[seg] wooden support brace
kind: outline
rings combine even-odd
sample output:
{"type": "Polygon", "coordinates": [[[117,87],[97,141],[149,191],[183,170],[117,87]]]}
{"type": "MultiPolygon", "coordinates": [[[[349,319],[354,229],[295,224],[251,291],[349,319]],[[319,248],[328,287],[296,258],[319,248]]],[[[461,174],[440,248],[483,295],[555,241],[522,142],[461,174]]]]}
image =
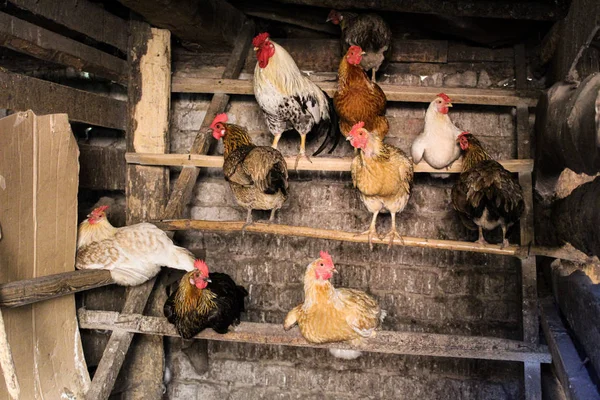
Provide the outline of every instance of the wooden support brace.
{"type": "MultiPolygon", "coordinates": [[[[352,349],[370,352],[442,357],[468,358],[513,361],[543,363],[548,363],[552,360],[546,346],[521,342],[513,340],[488,337],[450,335],[408,332],[380,331],[374,337],[362,340],[360,344],[352,345],[347,343],[317,344],[307,342],[296,327],[286,332],[281,324],[243,322],[227,334],[218,334],[211,329],[206,329],[193,338],[248,343],[280,345],[303,347],[352,349]]],[[[125,331],[145,334],[178,337],[176,330],[165,318],[105,311],[95,311],[80,309],[78,313],[81,329],[107,329],[121,332],[125,331]]]]}

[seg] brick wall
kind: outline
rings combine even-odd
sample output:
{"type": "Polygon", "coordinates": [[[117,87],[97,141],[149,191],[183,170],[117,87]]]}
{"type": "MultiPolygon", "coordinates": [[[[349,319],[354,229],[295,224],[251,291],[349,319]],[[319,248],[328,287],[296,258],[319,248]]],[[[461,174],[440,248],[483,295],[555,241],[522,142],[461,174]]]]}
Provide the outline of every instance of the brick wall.
{"type": "MultiPolygon", "coordinates": [[[[226,272],[250,291],[244,321],[281,323],[287,312],[303,300],[302,280],[305,267],[323,250],[330,251],[340,273],[334,277],[334,285],[363,289],[377,297],[388,314],[383,326],[387,330],[482,335],[519,339],[521,329],[519,268],[516,259],[481,254],[424,249],[377,246],[370,252],[368,245],[311,239],[250,234],[215,234],[187,231],[179,236],[184,246],[206,252],[208,265],[212,270],[226,272]]],[[[209,371],[198,375],[180,349],[181,340],[172,338],[167,364],[170,372],[167,393],[169,399],[247,399],[262,398],[343,399],[347,398],[432,399],[514,399],[519,397],[522,369],[519,363],[494,362],[407,356],[366,354],[353,361],[337,360],[324,350],[209,342],[209,371]]],[[[291,172],[289,199],[277,215],[277,223],[361,232],[367,228],[371,218],[352,187],[350,173],[291,172]]],[[[408,206],[398,219],[399,232],[406,235],[439,239],[476,240],[477,234],[464,228],[450,206],[450,195],[453,179],[441,181],[419,173],[408,206]]],[[[455,105],[450,116],[459,127],[477,134],[493,156],[506,159],[515,157],[514,125],[511,109],[455,105]]],[[[195,189],[190,211],[191,218],[214,220],[239,220],[245,218],[245,211],[237,206],[220,170],[203,170],[195,189]]],[[[200,95],[177,95],[172,102],[172,151],[186,153],[191,145],[209,102],[209,97],[200,95]]],[[[422,131],[426,105],[390,103],[387,112],[392,127],[387,141],[407,151],[415,137],[422,131]]],[[[272,139],[254,99],[249,96],[233,96],[228,112],[231,121],[248,127],[256,144],[269,145],[272,139]]],[[[297,135],[291,134],[280,141],[280,150],[287,155],[296,154],[299,142],[297,135]]],[[[389,231],[390,217],[385,214],[379,217],[378,232],[389,231]]],[[[333,154],[349,156],[354,152],[346,142],[333,154]]],[[[254,211],[254,219],[268,218],[268,212],[254,211]]],[[[308,141],[309,152],[321,143],[316,140],[308,141]]],[[[215,151],[223,152],[221,143],[215,151]]]]}

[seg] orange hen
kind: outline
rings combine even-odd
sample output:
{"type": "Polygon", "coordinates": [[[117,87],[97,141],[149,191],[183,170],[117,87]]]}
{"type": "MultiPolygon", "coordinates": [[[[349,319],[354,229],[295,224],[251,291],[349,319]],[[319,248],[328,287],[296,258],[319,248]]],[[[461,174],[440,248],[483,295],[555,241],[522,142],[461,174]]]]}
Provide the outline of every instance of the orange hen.
{"type": "MultiPolygon", "coordinates": [[[[376,330],[380,325],[386,314],[379,306],[376,300],[364,292],[359,290],[342,288],[335,289],[329,280],[336,270],[331,257],[328,253],[322,251],[319,258],[308,265],[304,279],[305,302],[297,306],[287,314],[284,324],[284,329],[288,330],[298,324],[301,333],[306,340],[313,343],[325,343],[347,341],[351,341],[356,344],[362,338],[374,336],[376,330]]],[[[355,358],[359,356],[360,352],[349,350],[330,349],[333,355],[342,358],[355,358]]]]}
{"type": "Polygon", "coordinates": [[[369,79],[360,65],[363,52],[359,46],[351,46],[340,62],[338,73],[338,89],[334,96],[334,106],[340,120],[340,129],[344,136],[348,135],[353,125],[360,121],[364,121],[366,129],[382,138],[388,134],[389,124],[385,116],[386,98],[384,93],[380,87],[369,79]]]}

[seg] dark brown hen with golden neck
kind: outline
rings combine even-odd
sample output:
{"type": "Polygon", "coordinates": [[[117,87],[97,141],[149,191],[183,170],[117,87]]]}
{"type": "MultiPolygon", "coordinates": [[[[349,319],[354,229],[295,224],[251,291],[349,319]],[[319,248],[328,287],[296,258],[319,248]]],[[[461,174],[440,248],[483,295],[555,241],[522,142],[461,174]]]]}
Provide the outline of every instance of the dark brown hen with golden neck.
{"type": "Polygon", "coordinates": [[[471,134],[464,132],[457,139],[463,152],[463,170],[451,193],[452,203],[467,228],[479,230],[479,243],[486,244],[483,234],[483,230],[492,230],[500,226],[503,234],[502,248],[509,245],[506,235],[507,229],[518,221],[524,209],[523,195],[521,186],[511,174],[500,164],[491,158],[476,138],[471,134]]]}
{"type": "Polygon", "coordinates": [[[238,204],[248,210],[246,224],[250,224],[252,220],[252,209],[265,210],[272,210],[269,221],[273,221],[276,210],[280,209],[288,196],[288,173],[286,161],[278,150],[270,147],[253,145],[246,129],[240,126],[226,123],[227,119],[226,114],[218,114],[211,125],[214,137],[218,140],[223,137],[224,147],[224,160],[223,171],[225,178],[229,183],[238,204]]]}

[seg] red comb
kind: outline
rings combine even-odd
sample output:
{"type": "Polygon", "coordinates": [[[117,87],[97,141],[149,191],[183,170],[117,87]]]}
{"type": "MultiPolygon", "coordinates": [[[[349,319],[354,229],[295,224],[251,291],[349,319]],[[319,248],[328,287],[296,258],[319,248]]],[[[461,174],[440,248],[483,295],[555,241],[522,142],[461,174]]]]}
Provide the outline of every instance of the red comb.
{"type": "Polygon", "coordinates": [[[270,37],[269,33],[265,32],[263,32],[254,37],[252,41],[253,47],[259,47],[270,37]]]}
{"type": "Polygon", "coordinates": [[[363,121],[361,121],[352,126],[351,130],[349,133],[351,136],[358,130],[363,128],[365,124],[363,121]]]}
{"type": "Polygon", "coordinates": [[[329,253],[325,251],[321,251],[320,253],[320,257],[325,263],[329,265],[333,265],[333,261],[332,258],[329,253]]]}
{"type": "Polygon", "coordinates": [[[96,208],[92,211],[92,214],[98,214],[107,210],[109,207],[108,205],[104,205],[96,208]]]}
{"type": "Polygon", "coordinates": [[[199,270],[202,274],[204,276],[208,277],[209,273],[207,264],[202,260],[195,260],[194,265],[195,268],[199,270]]]}
{"type": "Polygon", "coordinates": [[[228,120],[228,118],[226,114],[224,113],[220,113],[222,114],[217,114],[214,119],[210,126],[211,129],[214,129],[217,123],[223,122],[227,122],[228,120]]]}
{"type": "Polygon", "coordinates": [[[362,53],[362,49],[361,47],[356,45],[352,45],[348,50],[348,52],[353,51],[360,53],[358,54],[362,53]]]}
{"type": "Polygon", "coordinates": [[[451,103],[451,99],[444,93],[440,93],[436,96],[441,98],[446,102],[451,103]]]}
{"type": "Polygon", "coordinates": [[[465,131],[461,132],[458,136],[458,138],[460,138],[469,134],[469,132],[468,131],[465,131]]]}

